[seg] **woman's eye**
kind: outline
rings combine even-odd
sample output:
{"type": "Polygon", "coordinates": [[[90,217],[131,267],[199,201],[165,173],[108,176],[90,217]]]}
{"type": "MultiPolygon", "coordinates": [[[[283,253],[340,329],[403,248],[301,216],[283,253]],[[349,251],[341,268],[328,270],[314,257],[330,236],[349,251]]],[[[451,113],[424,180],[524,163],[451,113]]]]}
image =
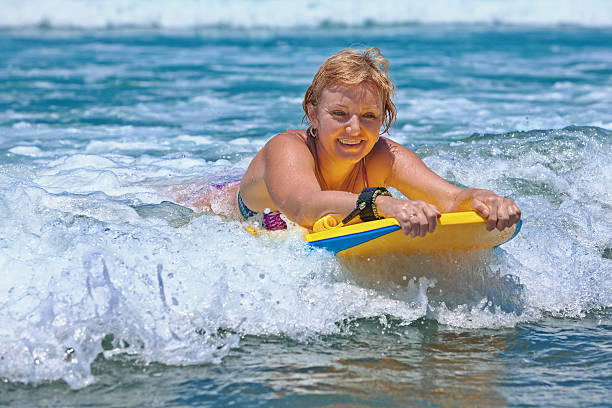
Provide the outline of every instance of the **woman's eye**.
{"type": "Polygon", "coordinates": [[[373,113],[365,113],[363,116],[366,118],[371,119],[375,119],[376,117],[377,116],[373,113]]]}
{"type": "Polygon", "coordinates": [[[331,111],[332,115],[337,116],[344,116],[344,112],[342,111],[332,111],[332,113],[331,111]]]}

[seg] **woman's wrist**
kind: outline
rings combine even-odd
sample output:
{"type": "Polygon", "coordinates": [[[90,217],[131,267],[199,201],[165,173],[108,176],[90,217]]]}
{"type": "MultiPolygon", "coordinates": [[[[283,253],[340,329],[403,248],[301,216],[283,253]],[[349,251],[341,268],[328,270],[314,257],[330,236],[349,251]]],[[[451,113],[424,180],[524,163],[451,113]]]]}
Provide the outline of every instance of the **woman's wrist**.
{"type": "Polygon", "coordinates": [[[387,218],[391,216],[388,211],[387,212],[390,202],[395,199],[391,196],[385,195],[380,195],[375,198],[375,202],[374,203],[376,206],[378,214],[380,217],[387,218]]]}

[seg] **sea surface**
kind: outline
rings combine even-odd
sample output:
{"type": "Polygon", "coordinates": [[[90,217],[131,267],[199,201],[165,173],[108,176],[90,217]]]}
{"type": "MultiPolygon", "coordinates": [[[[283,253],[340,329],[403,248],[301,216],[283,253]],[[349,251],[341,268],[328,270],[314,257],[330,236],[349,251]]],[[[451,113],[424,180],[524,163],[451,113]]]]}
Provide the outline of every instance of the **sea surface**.
{"type": "Polygon", "coordinates": [[[383,2],[178,1],[0,1],[0,261],[0,407],[377,406],[609,407],[612,402],[612,9],[606,1],[479,1],[383,2]],[[457,185],[488,188],[515,200],[523,211],[523,229],[515,239],[493,251],[376,258],[367,261],[339,260],[329,253],[306,246],[300,226],[254,238],[242,223],[176,204],[205,185],[238,179],[258,150],[276,133],[302,127],[301,99],[320,63],[342,48],[376,46],[389,58],[399,117],[390,136],[416,152],[434,171],[457,185]]]}

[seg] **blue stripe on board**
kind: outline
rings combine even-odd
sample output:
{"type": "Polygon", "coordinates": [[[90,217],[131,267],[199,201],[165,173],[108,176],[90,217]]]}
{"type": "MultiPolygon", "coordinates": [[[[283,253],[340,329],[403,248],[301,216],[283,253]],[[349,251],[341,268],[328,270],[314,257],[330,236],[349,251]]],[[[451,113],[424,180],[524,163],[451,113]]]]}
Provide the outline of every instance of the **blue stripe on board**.
{"type": "Polygon", "coordinates": [[[374,230],[344,235],[342,236],[324,239],[318,241],[310,242],[310,245],[328,250],[336,254],[341,251],[348,249],[363,243],[380,237],[400,229],[401,227],[396,225],[392,225],[374,230]]]}

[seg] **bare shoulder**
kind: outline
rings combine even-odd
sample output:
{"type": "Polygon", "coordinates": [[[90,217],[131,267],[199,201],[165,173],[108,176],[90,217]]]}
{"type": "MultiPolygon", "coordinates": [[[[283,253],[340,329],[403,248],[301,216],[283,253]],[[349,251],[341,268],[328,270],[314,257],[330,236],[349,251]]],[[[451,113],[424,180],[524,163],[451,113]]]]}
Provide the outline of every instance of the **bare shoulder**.
{"type": "Polygon", "coordinates": [[[374,183],[378,185],[390,185],[395,170],[397,166],[416,165],[421,162],[417,155],[404,146],[386,137],[381,136],[376,144],[368,156],[366,163],[368,170],[368,178],[374,183]]]}
{"type": "Polygon", "coordinates": [[[277,134],[268,141],[268,144],[296,143],[300,144],[305,145],[307,138],[305,130],[301,129],[295,130],[289,130],[282,133],[277,134]]]}
{"type": "Polygon", "coordinates": [[[280,153],[284,153],[286,154],[303,152],[308,151],[306,134],[304,130],[291,130],[276,135],[267,142],[263,150],[265,155],[280,153]]]}
{"type": "Polygon", "coordinates": [[[308,138],[304,130],[292,130],[277,135],[270,139],[262,151],[262,156],[266,163],[266,166],[271,166],[275,168],[281,168],[292,169],[301,166],[313,167],[314,159],[308,144],[308,138]]]}
{"type": "Polygon", "coordinates": [[[249,165],[242,179],[240,190],[242,199],[248,207],[256,211],[262,211],[265,207],[274,210],[277,206],[271,196],[280,191],[284,191],[290,186],[294,185],[296,180],[312,171],[314,163],[306,142],[306,135],[304,130],[294,130],[278,134],[270,139],[262,149],[258,152],[249,165]]]}
{"type": "Polygon", "coordinates": [[[417,157],[411,150],[387,137],[380,136],[378,141],[373,148],[370,155],[378,160],[386,160],[384,161],[392,160],[398,157],[404,156],[411,157],[417,157]]]}
{"type": "Polygon", "coordinates": [[[416,154],[406,147],[396,142],[391,139],[381,136],[376,146],[378,148],[388,156],[388,158],[399,158],[403,157],[410,158],[419,158],[416,154]]]}

